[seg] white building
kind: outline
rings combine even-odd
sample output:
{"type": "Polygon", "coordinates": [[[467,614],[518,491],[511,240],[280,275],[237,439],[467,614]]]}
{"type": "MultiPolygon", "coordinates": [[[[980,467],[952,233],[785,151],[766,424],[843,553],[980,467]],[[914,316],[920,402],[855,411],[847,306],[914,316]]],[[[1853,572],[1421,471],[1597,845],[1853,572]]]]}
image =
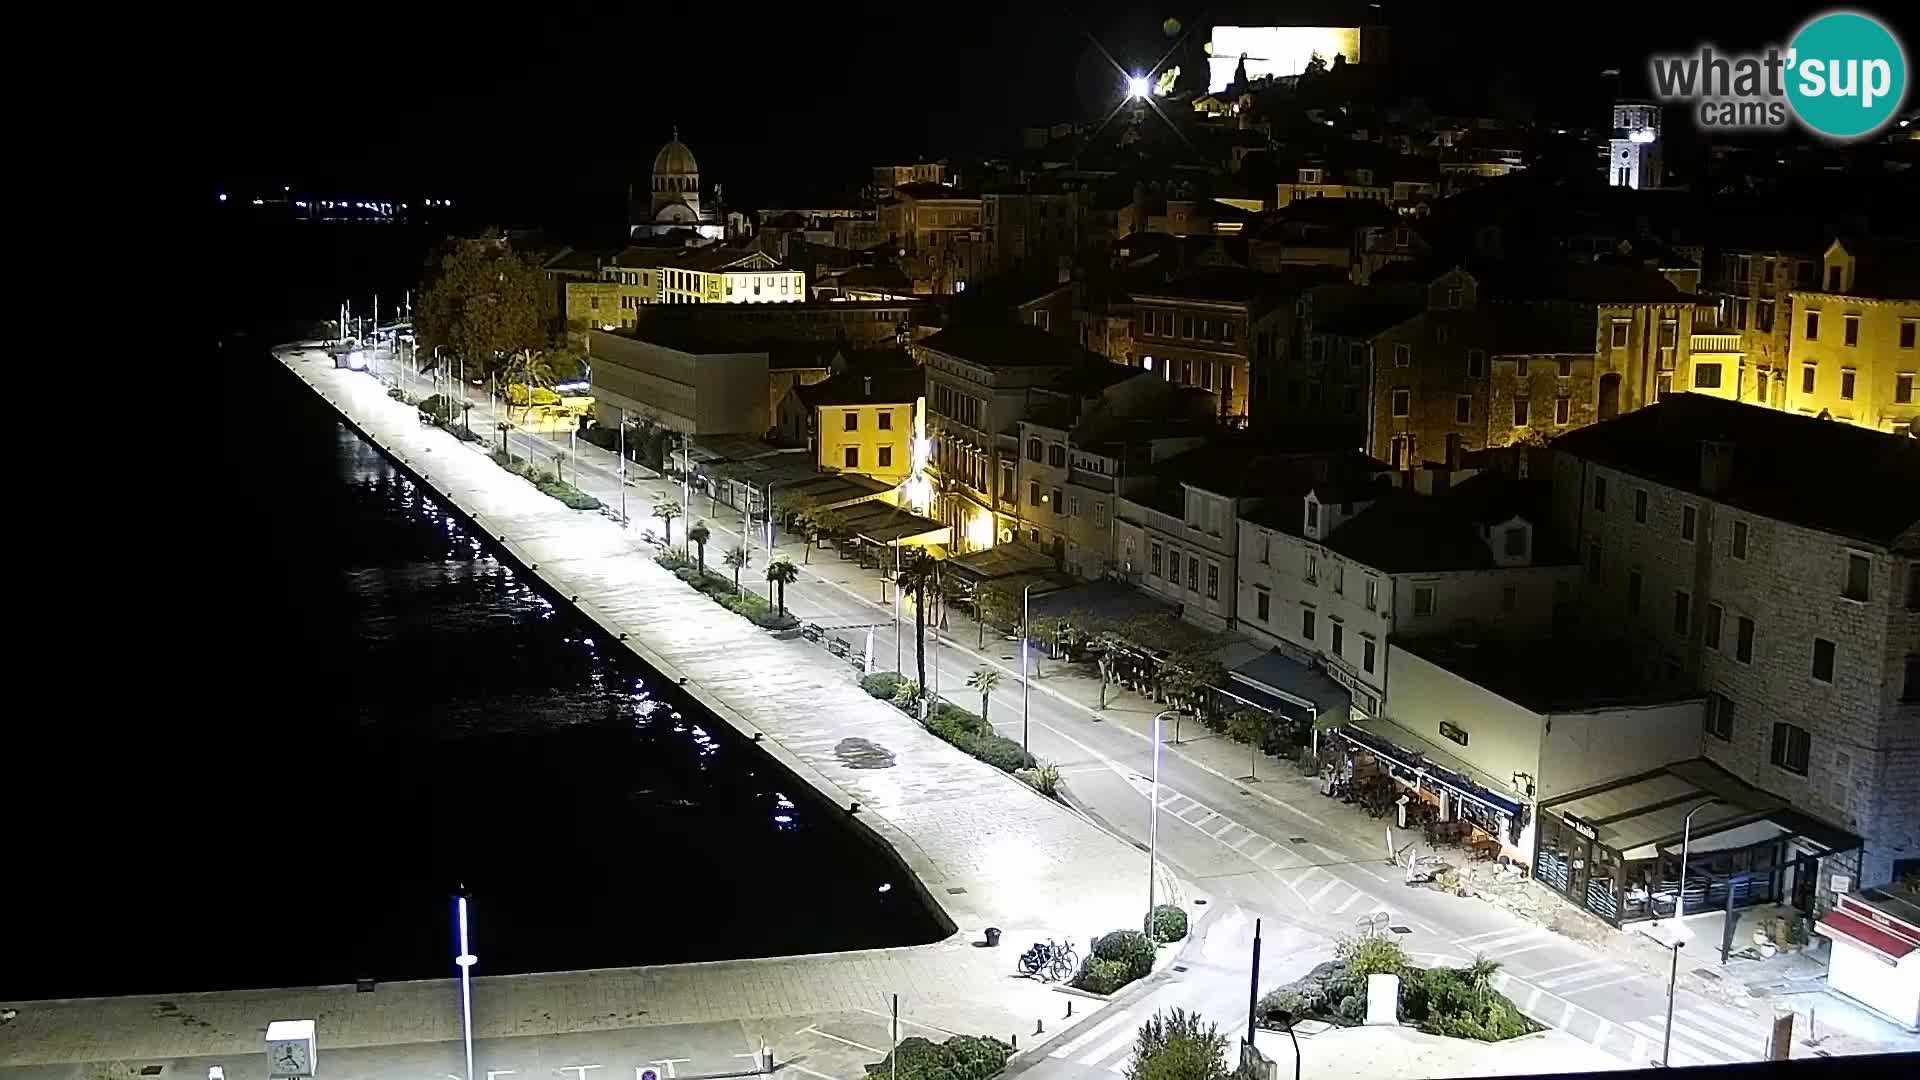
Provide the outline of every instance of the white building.
{"type": "Polygon", "coordinates": [[[1579,568],[1570,549],[1547,534],[1544,501],[1504,474],[1485,473],[1439,495],[1417,495],[1375,480],[1317,485],[1303,496],[1243,515],[1239,531],[1238,623],[1249,637],[1321,666],[1351,691],[1357,716],[1379,716],[1389,690],[1389,642],[1396,636],[1444,636],[1469,639],[1545,636],[1554,625],[1556,612],[1570,596],[1579,568]]]}

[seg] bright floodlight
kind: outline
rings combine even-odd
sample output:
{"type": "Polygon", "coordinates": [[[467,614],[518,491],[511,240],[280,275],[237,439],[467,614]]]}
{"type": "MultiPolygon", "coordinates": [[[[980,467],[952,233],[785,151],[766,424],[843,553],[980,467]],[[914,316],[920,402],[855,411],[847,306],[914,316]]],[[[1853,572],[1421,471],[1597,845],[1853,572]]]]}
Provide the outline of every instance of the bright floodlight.
{"type": "Polygon", "coordinates": [[[1139,99],[1147,97],[1150,92],[1150,82],[1145,76],[1130,76],[1127,80],[1127,96],[1132,99],[1139,99]]]}

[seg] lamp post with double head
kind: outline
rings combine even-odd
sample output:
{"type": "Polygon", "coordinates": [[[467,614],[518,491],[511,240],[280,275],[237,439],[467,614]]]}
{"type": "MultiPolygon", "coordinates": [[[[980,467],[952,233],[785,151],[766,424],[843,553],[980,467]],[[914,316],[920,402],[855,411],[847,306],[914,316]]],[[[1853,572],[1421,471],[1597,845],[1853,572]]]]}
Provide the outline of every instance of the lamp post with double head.
{"type": "Polygon", "coordinates": [[[1169,711],[1162,711],[1154,717],[1151,730],[1150,822],[1149,829],[1150,841],[1148,875],[1148,907],[1147,920],[1150,927],[1156,900],[1157,828],[1159,804],[1159,774],[1162,724],[1169,711]]]}
{"type": "Polygon", "coordinates": [[[1021,648],[1022,710],[1022,740],[1023,752],[1028,749],[1029,691],[1030,685],[1029,656],[1029,648],[1030,592],[1033,584],[1029,582],[1022,590],[1021,648]]]}
{"type": "Polygon", "coordinates": [[[1672,1030],[1676,991],[1678,952],[1685,942],[1684,913],[1684,898],[1690,842],[1691,823],[1695,814],[1704,809],[1722,802],[1720,798],[1709,798],[1692,807],[1684,817],[1679,873],[1669,945],[1671,952],[1668,998],[1661,1063],[1662,1067],[1669,1067],[1672,1030]]]}

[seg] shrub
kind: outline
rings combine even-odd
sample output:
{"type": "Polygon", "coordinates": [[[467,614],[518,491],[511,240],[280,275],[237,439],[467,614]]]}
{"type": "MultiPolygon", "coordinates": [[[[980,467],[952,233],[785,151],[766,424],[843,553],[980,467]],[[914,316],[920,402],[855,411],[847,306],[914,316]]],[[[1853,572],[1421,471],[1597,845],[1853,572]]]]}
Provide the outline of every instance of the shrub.
{"type": "Polygon", "coordinates": [[[1370,935],[1342,937],[1336,944],[1336,957],[1345,967],[1347,988],[1356,994],[1363,991],[1368,976],[1374,974],[1404,974],[1409,968],[1408,958],[1400,944],[1392,938],[1370,935]]]}
{"type": "Polygon", "coordinates": [[[887,672],[880,672],[868,675],[861,679],[861,687],[872,697],[883,700],[892,700],[904,679],[899,673],[887,672]]]}
{"type": "Polygon", "coordinates": [[[1151,971],[1155,957],[1155,947],[1145,934],[1131,930],[1117,930],[1101,936],[1094,944],[1093,953],[1095,958],[1127,963],[1131,979],[1143,977],[1151,971]]]}
{"type": "Polygon", "coordinates": [[[892,704],[904,711],[914,711],[923,693],[919,684],[911,680],[904,680],[897,686],[895,694],[892,699],[892,704]]]}
{"type": "Polygon", "coordinates": [[[583,492],[569,484],[557,481],[536,483],[536,487],[543,493],[560,501],[571,509],[584,510],[598,509],[602,504],[597,498],[583,492]]]}
{"type": "MultiPolygon", "coordinates": [[[[958,734],[980,737],[996,734],[991,724],[969,711],[946,702],[941,702],[934,705],[930,712],[929,722],[940,721],[958,734]]],[[[950,742],[956,740],[943,735],[950,742]]]]}
{"type": "Polygon", "coordinates": [[[1133,980],[1128,965],[1123,961],[1092,958],[1084,963],[1072,983],[1075,988],[1102,995],[1111,995],[1133,980]]]}
{"type": "Polygon", "coordinates": [[[1057,766],[1050,764],[1046,764],[1031,768],[1019,770],[1016,774],[1036,790],[1047,797],[1057,797],[1060,781],[1060,772],[1057,766]]]}
{"type": "Polygon", "coordinates": [[[1036,761],[1017,741],[995,735],[974,738],[972,746],[962,745],[962,749],[968,750],[972,755],[1003,771],[1010,772],[1033,767],[1036,761]]]}
{"type": "Polygon", "coordinates": [[[1224,1059],[1227,1041],[1214,1024],[1205,1022],[1198,1014],[1175,1008],[1156,1013],[1140,1028],[1136,1037],[1134,1057],[1126,1072],[1127,1080],[1224,1080],[1228,1074],[1224,1059]]]}
{"type": "Polygon", "coordinates": [[[674,570],[693,565],[693,561],[678,551],[669,549],[661,552],[655,556],[655,561],[660,565],[670,570],[674,570]]]}
{"type": "Polygon", "coordinates": [[[1155,941],[1163,943],[1177,941],[1186,937],[1188,932],[1188,919],[1184,911],[1177,906],[1162,904],[1154,907],[1147,918],[1147,932],[1155,941]]]}
{"type": "Polygon", "coordinates": [[[940,1080],[983,1080],[1003,1070],[1010,1055],[1010,1046],[992,1038],[976,1036],[954,1036],[939,1045],[917,1035],[900,1040],[892,1054],[866,1067],[867,1076],[876,1080],[940,1080]]]}
{"type": "Polygon", "coordinates": [[[1301,994],[1294,989],[1283,987],[1270,992],[1260,999],[1257,1008],[1258,1015],[1263,1019],[1274,1023],[1283,1012],[1290,1018],[1298,1018],[1304,1014],[1304,1005],[1301,994]]]}
{"type": "Polygon", "coordinates": [[[753,621],[763,629],[779,631],[792,629],[800,625],[799,619],[790,614],[782,614],[776,611],[770,611],[753,616],[753,621]]]}
{"type": "Polygon", "coordinates": [[[1349,993],[1341,999],[1336,1011],[1342,1019],[1355,1023],[1364,1022],[1367,1007],[1364,993],[1349,993]]]}
{"type": "Polygon", "coordinates": [[[695,568],[690,566],[680,566],[675,571],[675,576],[684,582],[691,584],[697,572],[695,568]]]}

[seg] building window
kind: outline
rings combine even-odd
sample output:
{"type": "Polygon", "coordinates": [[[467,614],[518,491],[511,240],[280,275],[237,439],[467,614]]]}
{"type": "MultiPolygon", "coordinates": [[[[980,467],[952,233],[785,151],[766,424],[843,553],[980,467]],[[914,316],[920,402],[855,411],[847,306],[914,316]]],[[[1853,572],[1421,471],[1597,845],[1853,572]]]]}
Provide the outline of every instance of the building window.
{"type": "Polygon", "coordinates": [[[1896,373],[1893,397],[1894,403],[1903,405],[1915,403],[1915,387],[1916,377],[1914,373],[1896,373]]]}
{"type": "MultiPolygon", "coordinates": [[[[1364,605],[1367,611],[1375,611],[1379,608],[1377,602],[1378,592],[1378,579],[1369,576],[1365,581],[1364,598],[1364,605]]],[[[1920,577],[1920,572],[1915,575],[1920,577]]]]}
{"type": "Polygon", "coordinates": [[[1724,610],[1720,604],[1709,604],[1707,611],[1703,630],[1705,647],[1716,651],[1720,648],[1724,610]]]}
{"type": "Polygon", "coordinates": [[[1219,588],[1220,568],[1217,564],[1209,563],[1207,569],[1207,595],[1209,599],[1219,599],[1219,588]]]}
{"type": "Polygon", "coordinates": [[[844,449],[844,466],[848,469],[855,469],[859,468],[859,447],[848,447],[844,449]]]}
{"type": "Polygon", "coordinates": [[[1706,733],[1724,741],[1731,741],[1732,725],[1734,708],[1731,699],[1717,692],[1710,692],[1707,699],[1704,717],[1704,725],[1706,733]]]}
{"type": "Polygon", "coordinates": [[[1187,579],[1187,586],[1189,590],[1197,592],[1199,588],[1199,561],[1196,556],[1189,555],[1187,559],[1188,574],[1187,579]]]}
{"type": "Polygon", "coordinates": [[[1641,572],[1636,569],[1629,572],[1627,584],[1627,609],[1630,614],[1636,613],[1640,610],[1642,593],[1643,577],[1641,572]]]}
{"type": "Polygon", "coordinates": [[[1517,609],[1518,599],[1518,587],[1514,585],[1507,585],[1502,588],[1501,603],[1502,610],[1510,612],[1517,609]]]}
{"type": "Polygon", "coordinates": [[[1842,595],[1846,599],[1864,602],[1870,599],[1870,580],[1871,562],[1867,556],[1851,552],[1845,554],[1846,564],[1842,595]]]}
{"type": "Polygon", "coordinates": [[[1182,337],[1186,339],[1193,339],[1195,336],[1195,320],[1190,316],[1182,316],[1182,337]]]}
{"type": "Polygon", "coordinates": [[[1811,394],[1815,392],[1817,367],[1814,363],[1808,363],[1803,368],[1801,384],[1803,394],[1811,394]]]}
{"type": "Polygon", "coordinates": [[[890,410],[882,410],[878,413],[877,424],[880,431],[888,431],[892,430],[892,414],[890,410]]]}
{"type": "Polygon", "coordinates": [[[1597,475],[1594,479],[1592,505],[1594,510],[1604,512],[1606,508],[1607,484],[1605,478],[1597,475]]]}
{"type": "Polygon", "coordinates": [[[1816,637],[1813,641],[1812,668],[1812,675],[1816,680],[1829,683],[1833,682],[1835,659],[1835,643],[1830,640],[1816,637]]]}
{"type": "Polygon", "coordinates": [[[1056,514],[1063,514],[1066,512],[1062,502],[1064,502],[1062,490],[1056,487],[1051,489],[1051,504],[1053,509],[1056,514]]]}
{"type": "Polygon", "coordinates": [[[1094,522],[1096,528],[1105,528],[1106,524],[1106,505],[1104,500],[1096,500],[1094,504],[1094,522]]]}
{"type": "Polygon", "coordinates": [[[1570,398],[1562,396],[1555,399],[1555,415],[1554,420],[1557,425],[1564,426],[1570,422],[1570,398]]]}
{"type": "Polygon", "coordinates": [[[1920,562],[1910,562],[1907,568],[1906,608],[1910,611],[1920,611],[1920,562]]]}
{"type": "Polygon", "coordinates": [[[1366,637],[1363,641],[1363,671],[1369,674],[1373,673],[1375,667],[1376,645],[1374,640],[1366,637]]]}
{"type": "Polygon", "coordinates": [[[1842,369],[1840,383],[1840,397],[1844,400],[1853,400],[1855,394],[1856,374],[1853,369],[1842,369]]]}
{"type": "Polygon", "coordinates": [[[1810,341],[1818,340],[1819,332],[1820,313],[1816,311],[1810,311],[1806,313],[1805,325],[1805,338],[1810,341]]]}
{"type": "Polygon", "coordinates": [[[1904,661],[1904,687],[1901,701],[1905,703],[1920,702],[1920,655],[1907,655],[1904,661]]]}
{"type": "Polygon", "coordinates": [[[1916,345],[1916,332],[1920,327],[1920,321],[1912,319],[1905,319],[1900,323],[1898,335],[1898,348],[1905,350],[1915,349],[1916,345]]]}
{"type": "Polygon", "coordinates": [[[1029,505],[1033,507],[1039,507],[1041,499],[1040,487],[1037,481],[1029,480],[1029,505]]]}
{"type": "Polygon", "coordinates": [[[1847,347],[1853,347],[1858,346],[1859,315],[1845,315],[1843,319],[1843,345],[1847,347]]]}
{"type": "Polygon", "coordinates": [[[1302,612],[1302,636],[1305,641],[1315,641],[1316,627],[1316,612],[1310,608],[1304,608],[1302,612]]]}
{"type": "Polygon", "coordinates": [[[1617,349],[1627,347],[1630,330],[1630,321],[1625,319],[1614,319],[1611,324],[1610,346],[1617,349]]]}
{"type": "Polygon", "coordinates": [[[1043,461],[1043,452],[1041,440],[1035,438],[1030,438],[1027,443],[1027,459],[1038,464],[1043,461]]]}
{"type": "Polygon", "coordinates": [[[1339,656],[1343,653],[1344,635],[1344,626],[1336,620],[1331,625],[1331,651],[1333,655],[1339,656]]]}
{"type": "Polygon", "coordinates": [[[1048,462],[1051,467],[1058,468],[1066,467],[1067,457],[1065,444],[1049,444],[1048,451],[1048,462]]]}
{"type": "Polygon", "coordinates": [[[1343,594],[1344,578],[1344,563],[1336,561],[1332,566],[1333,571],[1331,584],[1333,592],[1337,595],[1343,594]]]}
{"type": "Polygon", "coordinates": [[[1307,584],[1317,584],[1317,559],[1315,554],[1311,551],[1304,552],[1303,579],[1307,584]]]}
{"type": "Polygon", "coordinates": [[[877,466],[882,469],[892,468],[892,447],[886,447],[884,446],[877,449],[877,466]]]}
{"type": "Polygon", "coordinates": [[[1467,395],[1461,395],[1456,398],[1456,424],[1466,424],[1470,423],[1472,397],[1467,395]]]}
{"type": "Polygon", "coordinates": [[[1403,368],[1411,366],[1411,349],[1410,344],[1404,343],[1394,345],[1394,366],[1403,368]]]}
{"type": "Polygon", "coordinates": [[[1512,527],[1503,531],[1504,552],[1507,557],[1519,557],[1524,556],[1526,549],[1526,530],[1521,527],[1512,527]]]}
{"type": "Polygon", "coordinates": [[[1076,518],[1080,516],[1080,497],[1076,494],[1067,497],[1067,502],[1068,508],[1067,513],[1071,516],[1076,518]]]}
{"type": "Polygon", "coordinates": [[[1682,506],[1680,533],[1683,541],[1692,542],[1695,538],[1697,527],[1697,510],[1691,506],[1682,506]]]}
{"type": "Polygon", "coordinates": [[[1163,576],[1163,546],[1158,542],[1153,542],[1150,546],[1150,572],[1151,576],[1158,578],[1163,576]]]}
{"type": "Polygon", "coordinates": [[[1730,553],[1732,557],[1743,560],[1747,558],[1749,531],[1747,523],[1743,521],[1735,520],[1732,525],[1730,541],[1730,553]]]}
{"type": "Polygon", "coordinates": [[[1690,596],[1686,591],[1676,590],[1674,597],[1673,628],[1675,634],[1685,637],[1690,629],[1690,596]]]}
{"type": "Polygon", "coordinates": [[[1404,418],[1410,416],[1410,390],[1403,388],[1396,388],[1391,391],[1390,404],[1390,413],[1393,418],[1404,418]]]}
{"type": "Polygon", "coordinates": [[[1695,364],[1693,384],[1697,388],[1719,388],[1721,384],[1722,369],[1721,364],[1716,362],[1711,363],[1703,362],[1695,364]]]}
{"type": "Polygon", "coordinates": [[[1257,618],[1260,622],[1265,623],[1270,621],[1271,603],[1271,595],[1266,589],[1257,589],[1255,594],[1256,598],[1256,610],[1257,618]]]}
{"type": "Polygon", "coordinates": [[[1436,590],[1434,586],[1428,585],[1416,585],[1413,592],[1414,600],[1414,615],[1419,616],[1430,616],[1435,613],[1436,599],[1436,590]]]}
{"type": "Polygon", "coordinates": [[[1634,521],[1639,524],[1646,524],[1648,513],[1649,493],[1644,489],[1637,489],[1634,493],[1634,521]]]}
{"type": "Polygon", "coordinates": [[[1587,576],[1590,583],[1599,583],[1603,580],[1602,548],[1600,542],[1596,541],[1590,544],[1588,554],[1587,576]]]}
{"type": "Polygon", "coordinates": [[[1474,348],[1467,350],[1467,373],[1470,378],[1479,378],[1485,376],[1486,360],[1486,353],[1483,349],[1474,348]]]}
{"type": "Polygon", "coordinates": [[[1513,426],[1518,427],[1526,426],[1529,421],[1529,399],[1525,397],[1516,397],[1513,402],[1513,426]]]}
{"type": "Polygon", "coordinates": [[[1751,663],[1754,655],[1755,623],[1750,617],[1738,617],[1736,625],[1736,641],[1735,658],[1742,663],[1751,663]]]}
{"type": "Polygon", "coordinates": [[[1810,735],[1806,730],[1790,723],[1781,722],[1774,725],[1770,758],[1772,764],[1777,767],[1803,776],[1807,774],[1810,751],[1810,735]]]}

